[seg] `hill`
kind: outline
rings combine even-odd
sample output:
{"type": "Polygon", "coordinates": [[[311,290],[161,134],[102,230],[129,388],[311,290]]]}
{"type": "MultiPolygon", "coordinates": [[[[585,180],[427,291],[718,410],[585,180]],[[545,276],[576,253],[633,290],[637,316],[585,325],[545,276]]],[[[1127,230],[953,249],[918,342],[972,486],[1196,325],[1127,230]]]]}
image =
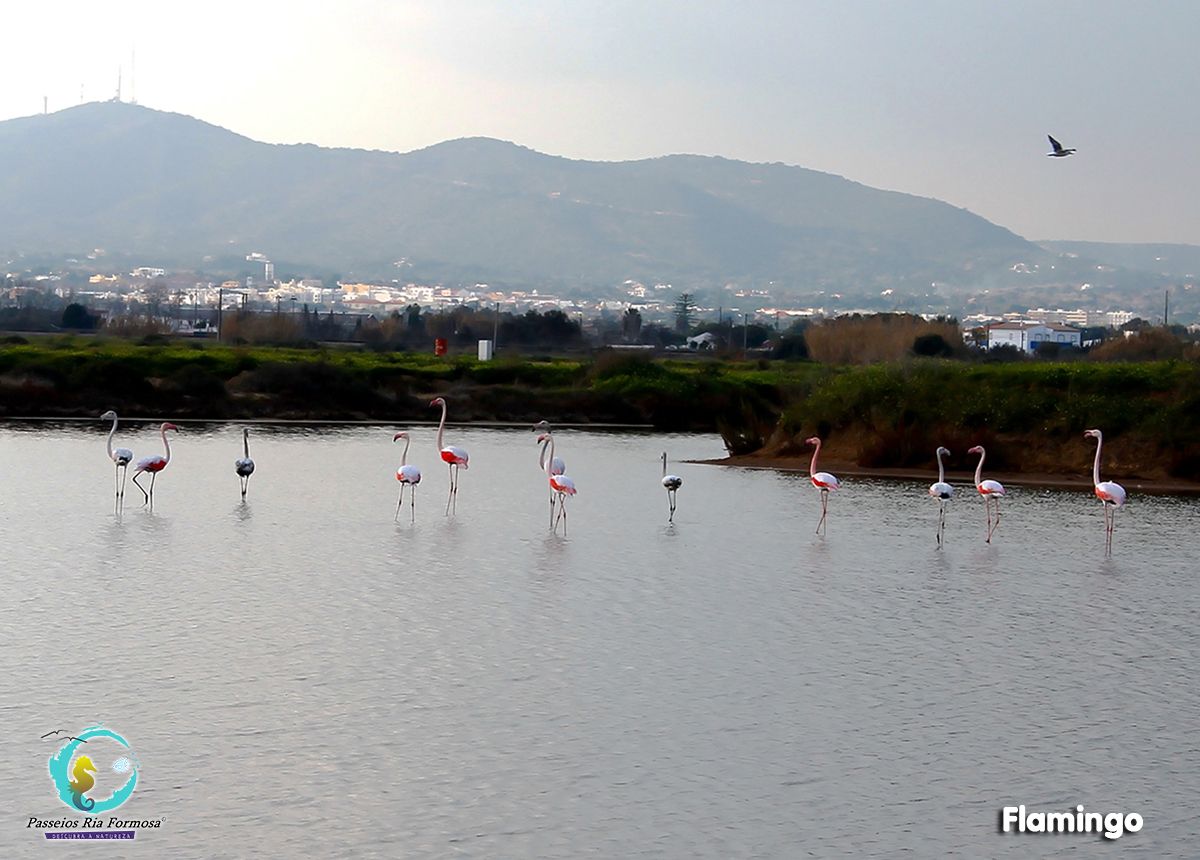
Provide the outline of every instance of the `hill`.
{"type": "Polygon", "coordinates": [[[565,288],[618,284],[628,278],[687,286],[775,281],[782,291],[860,290],[876,295],[881,284],[974,283],[1019,261],[1049,260],[1049,253],[983,218],[939,201],[873,188],[806,168],[683,155],[617,163],[576,161],[485,138],[454,140],[407,154],[260,143],[193,118],[125,103],[104,102],[0,123],[0,251],[24,254],[107,251],[141,256],[160,265],[191,266],[257,251],[294,264],[395,278],[399,260],[407,279],[557,285],[565,288]]]}

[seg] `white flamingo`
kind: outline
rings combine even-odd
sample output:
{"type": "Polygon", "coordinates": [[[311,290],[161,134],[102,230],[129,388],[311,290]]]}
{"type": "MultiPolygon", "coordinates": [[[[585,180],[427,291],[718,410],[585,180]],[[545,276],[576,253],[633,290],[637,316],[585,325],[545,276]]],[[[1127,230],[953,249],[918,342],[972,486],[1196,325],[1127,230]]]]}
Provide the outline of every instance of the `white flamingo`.
{"type": "Polygon", "coordinates": [[[821,492],[822,514],[815,533],[821,533],[822,526],[826,526],[828,493],[840,489],[840,483],[836,476],[826,472],[817,471],[817,465],[821,442],[820,438],[815,436],[807,439],[805,443],[816,446],[810,464],[810,482],[821,492]]]}
{"type": "MultiPolygon", "coordinates": [[[[564,475],[566,470],[565,463],[561,458],[555,456],[549,458],[549,470],[551,475],[564,475]]],[[[542,444],[539,454],[539,471],[546,471],[547,463],[547,444],[542,444]]],[[[553,528],[556,497],[555,493],[552,488],[549,495],[550,515],[550,522],[553,528]]],[[[533,426],[534,431],[543,430],[545,436],[551,436],[550,425],[543,419],[533,426]]]]}
{"type": "Polygon", "coordinates": [[[554,458],[554,441],[551,433],[543,433],[537,437],[537,442],[543,444],[543,455],[547,446],[549,447],[549,457],[543,457],[544,469],[551,490],[557,494],[559,509],[558,517],[552,520],[552,530],[556,531],[558,522],[561,518],[564,528],[564,537],[567,532],[567,517],[565,505],[565,500],[568,495],[573,496],[577,491],[574,481],[565,475],[554,475],[550,469],[554,458]]]}
{"type": "Polygon", "coordinates": [[[979,454],[980,458],[975,472],[974,481],[978,492],[985,499],[985,511],[987,522],[987,534],[985,542],[990,543],[991,538],[998,527],[1001,515],[1000,506],[1000,498],[1005,496],[1006,492],[1002,484],[994,480],[982,480],[981,474],[986,452],[982,446],[975,446],[967,450],[969,454],[979,454]],[[995,515],[993,523],[992,510],[993,501],[995,506],[995,515]]]}
{"type": "Polygon", "coordinates": [[[178,431],[178,427],[172,423],[166,422],[160,425],[160,433],[164,447],[164,456],[151,456],[138,461],[135,467],[135,474],[132,479],[145,496],[144,504],[152,504],[154,483],[157,473],[166,468],[170,461],[171,453],[166,434],[167,430],[178,431]],[[138,480],[138,474],[150,472],[152,476],[149,492],[141,486],[138,480]]]}
{"type": "Polygon", "coordinates": [[[115,481],[120,481],[116,485],[115,495],[118,500],[123,499],[124,488],[128,465],[133,459],[133,452],[127,448],[113,448],[113,441],[118,425],[118,414],[112,410],[108,410],[99,417],[103,420],[111,420],[113,423],[107,438],[106,449],[109,459],[115,463],[115,481]]]}
{"type": "Polygon", "coordinates": [[[683,479],[677,475],[667,474],[667,453],[663,452],[661,457],[662,463],[662,475],[661,484],[667,491],[670,511],[669,522],[673,522],[673,515],[676,509],[676,495],[677,491],[682,485],[683,479]]]}
{"type": "Polygon", "coordinates": [[[243,428],[244,457],[235,461],[235,470],[240,480],[241,486],[241,495],[244,500],[248,487],[248,482],[255,469],[255,462],[250,458],[248,448],[248,428],[243,428]]]}
{"type": "Polygon", "coordinates": [[[448,464],[450,476],[449,492],[447,504],[446,515],[450,515],[452,508],[456,511],[456,498],[458,482],[458,468],[469,468],[469,455],[465,449],[455,446],[443,446],[444,438],[444,430],[447,413],[446,401],[440,396],[431,401],[430,406],[440,406],[442,411],[437,433],[436,442],[441,459],[448,464]]]}
{"type": "Polygon", "coordinates": [[[398,520],[403,500],[404,491],[406,486],[411,487],[410,498],[411,522],[415,523],[415,494],[416,486],[421,480],[421,471],[416,465],[407,464],[407,457],[410,441],[408,433],[403,430],[394,434],[393,443],[402,438],[406,441],[402,454],[402,461],[396,472],[396,478],[400,485],[399,497],[397,506],[395,519],[398,520]]]}
{"type": "Polygon", "coordinates": [[[938,480],[928,488],[928,496],[939,499],[939,523],[937,533],[937,544],[939,548],[943,546],[945,522],[945,505],[953,496],[954,488],[944,480],[944,465],[942,460],[943,456],[948,456],[951,452],[944,447],[938,447],[935,452],[938,465],[938,480]]]}
{"type": "Polygon", "coordinates": [[[1086,430],[1084,436],[1097,439],[1097,445],[1093,468],[1093,474],[1094,494],[1102,503],[1105,518],[1106,536],[1106,552],[1111,553],[1113,533],[1115,528],[1115,515],[1116,509],[1124,505],[1127,497],[1126,491],[1121,485],[1111,481],[1100,482],[1100,463],[1103,440],[1102,432],[1098,429],[1086,430]]]}

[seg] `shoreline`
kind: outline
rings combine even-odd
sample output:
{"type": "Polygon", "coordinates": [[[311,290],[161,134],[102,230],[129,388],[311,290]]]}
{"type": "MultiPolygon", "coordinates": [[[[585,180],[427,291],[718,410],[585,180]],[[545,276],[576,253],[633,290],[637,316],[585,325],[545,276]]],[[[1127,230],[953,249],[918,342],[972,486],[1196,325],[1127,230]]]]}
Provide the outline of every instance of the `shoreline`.
{"type": "MultiPolygon", "coordinates": [[[[987,477],[999,481],[1006,486],[1051,489],[1064,489],[1091,492],[1092,488],[1087,475],[1076,476],[1041,472],[1022,473],[989,471],[987,477]]],[[[859,466],[851,462],[822,458],[822,467],[842,477],[871,478],[920,482],[925,486],[936,480],[936,470],[901,468],[869,468],[859,466]]],[[[762,456],[751,454],[729,456],[724,458],[684,461],[689,463],[730,467],[808,473],[809,456],[799,457],[762,456]]],[[[1200,495],[1200,483],[1178,479],[1149,479],[1130,476],[1105,474],[1105,479],[1118,481],[1128,492],[1157,495],[1200,495]]],[[[957,486],[973,487],[973,472],[947,473],[946,481],[957,486]]]]}

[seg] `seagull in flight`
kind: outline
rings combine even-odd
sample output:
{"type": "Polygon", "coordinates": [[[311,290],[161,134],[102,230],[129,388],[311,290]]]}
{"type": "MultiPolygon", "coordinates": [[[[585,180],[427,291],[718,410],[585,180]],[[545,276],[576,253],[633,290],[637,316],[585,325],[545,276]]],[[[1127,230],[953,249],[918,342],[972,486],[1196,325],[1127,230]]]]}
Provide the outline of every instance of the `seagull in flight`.
{"type": "Polygon", "coordinates": [[[1049,157],[1065,157],[1074,154],[1077,150],[1074,148],[1064,148],[1059,141],[1048,134],[1048,138],[1053,149],[1054,150],[1046,155],[1049,157]]]}

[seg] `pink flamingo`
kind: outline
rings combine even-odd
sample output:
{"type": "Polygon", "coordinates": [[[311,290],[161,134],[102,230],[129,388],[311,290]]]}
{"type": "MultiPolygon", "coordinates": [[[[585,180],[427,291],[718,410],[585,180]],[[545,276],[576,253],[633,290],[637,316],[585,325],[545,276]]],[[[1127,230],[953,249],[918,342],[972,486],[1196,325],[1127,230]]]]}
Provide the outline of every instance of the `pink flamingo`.
{"type": "Polygon", "coordinates": [[[415,522],[415,494],[416,486],[421,480],[421,472],[417,466],[405,463],[410,443],[409,435],[404,430],[394,434],[393,443],[402,438],[406,441],[403,451],[401,464],[396,473],[396,478],[400,485],[399,496],[395,519],[397,520],[401,509],[405,487],[411,487],[410,498],[411,522],[415,522]]]}
{"type": "Polygon", "coordinates": [[[178,427],[172,423],[167,422],[160,425],[160,432],[165,452],[165,456],[151,456],[138,461],[135,467],[135,474],[132,480],[144,494],[145,498],[144,504],[152,503],[152,496],[156,474],[166,468],[170,461],[171,453],[166,434],[167,430],[178,431],[178,427]],[[141,486],[138,480],[138,475],[148,471],[152,476],[149,492],[141,486]]]}
{"type": "Polygon", "coordinates": [[[431,401],[430,406],[440,406],[442,411],[436,439],[436,444],[439,450],[441,459],[448,464],[450,476],[449,492],[447,504],[446,515],[450,514],[453,506],[456,512],[456,499],[459,468],[468,468],[469,455],[465,449],[455,446],[443,446],[444,429],[447,412],[446,401],[440,396],[431,401]]]}
{"type": "Polygon", "coordinates": [[[681,477],[673,474],[667,474],[667,453],[663,452],[661,456],[662,466],[662,473],[661,484],[667,490],[669,506],[669,523],[673,523],[673,515],[676,509],[677,498],[677,491],[682,485],[683,481],[681,477]]]}
{"type": "Polygon", "coordinates": [[[979,453],[980,457],[974,477],[976,488],[985,501],[985,511],[987,519],[987,534],[985,542],[990,543],[991,538],[999,524],[1001,515],[999,499],[1005,495],[1005,489],[1000,482],[993,480],[981,480],[982,467],[986,454],[985,449],[981,446],[975,446],[967,450],[969,454],[979,453]],[[995,517],[993,523],[992,510],[993,499],[995,506],[995,517]]]}
{"type": "Polygon", "coordinates": [[[1115,527],[1115,510],[1125,504],[1127,496],[1125,489],[1120,485],[1111,481],[1100,482],[1100,462],[1103,439],[1102,432],[1098,429],[1085,430],[1085,437],[1091,437],[1097,439],[1097,445],[1093,468],[1093,475],[1094,493],[1102,503],[1105,518],[1106,536],[1106,552],[1111,553],[1113,532],[1115,527]]]}
{"type": "Polygon", "coordinates": [[[821,491],[822,514],[815,533],[821,533],[822,527],[826,525],[828,493],[832,490],[837,490],[841,487],[839,480],[830,473],[817,471],[817,464],[821,443],[820,437],[813,437],[807,438],[806,443],[815,446],[810,465],[810,480],[813,486],[821,491]]]}
{"type": "Polygon", "coordinates": [[[574,481],[565,475],[552,473],[552,464],[554,460],[554,441],[551,433],[542,433],[536,439],[543,447],[541,460],[551,491],[557,494],[559,509],[558,517],[552,520],[552,530],[556,531],[558,520],[561,519],[564,526],[564,537],[567,532],[567,518],[565,506],[565,498],[569,495],[574,496],[577,492],[574,481]],[[548,458],[546,454],[547,445],[549,449],[548,458]]]}
{"type": "Polygon", "coordinates": [[[938,466],[938,481],[929,486],[928,495],[939,500],[940,515],[937,533],[937,544],[940,549],[944,545],[945,505],[953,496],[954,488],[944,480],[944,466],[942,458],[951,453],[948,449],[939,446],[936,450],[936,455],[938,466]]]}
{"type": "MultiPolygon", "coordinates": [[[[549,457],[550,475],[565,475],[565,463],[560,457],[549,457]]],[[[539,471],[546,471],[547,445],[543,443],[539,456],[539,471]]],[[[554,512],[556,497],[552,489],[549,496],[550,514],[550,522],[553,528],[554,520],[554,512]]],[[[545,431],[544,436],[550,436],[550,424],[543,420],[534,425],[535,432],[540,429],[545,431]]]]}
{"type": "Polygon", "coordinates": [[[118,424],[118,417],[116,411],[108,410],[100,416],[102,420],[112,420],[113,423],[107,438],[106,448],[109,459],[115,463],[115,478],[119,478],[120,483],[116,488],[115,495],[118,500],[122,500],[128,464],[133,460],[133,452],[126,448],[113,448],[113,440],[118,424]]]}

